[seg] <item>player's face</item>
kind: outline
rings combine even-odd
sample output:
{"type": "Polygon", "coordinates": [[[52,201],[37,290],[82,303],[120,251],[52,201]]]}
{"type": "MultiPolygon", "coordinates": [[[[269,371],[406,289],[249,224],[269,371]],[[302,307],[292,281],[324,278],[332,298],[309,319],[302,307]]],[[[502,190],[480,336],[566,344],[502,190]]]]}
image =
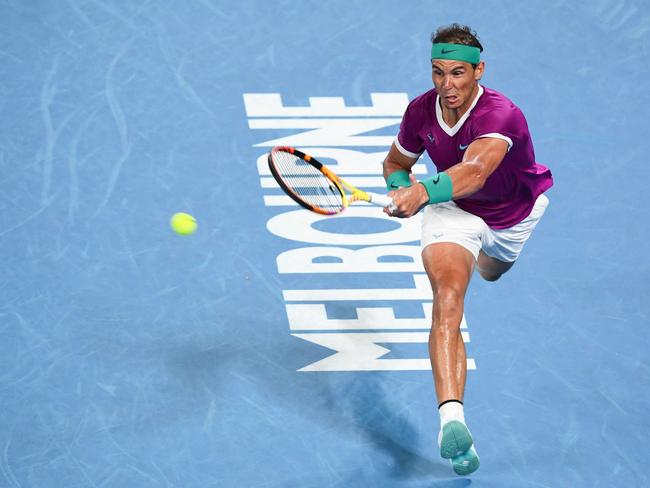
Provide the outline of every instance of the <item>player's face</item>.
{"type": "Polygon", "coordinates": [[[439,95],[443,107],[452,110],[459,110],[464,113],[470,106],[475,96],[478,89],[477,81],[481,78],[484,68],[484,63],[482,62],[475,68],[469,63],[460,61],[436,59],[432,61],[432,79],[435,87],[439,95]]]}

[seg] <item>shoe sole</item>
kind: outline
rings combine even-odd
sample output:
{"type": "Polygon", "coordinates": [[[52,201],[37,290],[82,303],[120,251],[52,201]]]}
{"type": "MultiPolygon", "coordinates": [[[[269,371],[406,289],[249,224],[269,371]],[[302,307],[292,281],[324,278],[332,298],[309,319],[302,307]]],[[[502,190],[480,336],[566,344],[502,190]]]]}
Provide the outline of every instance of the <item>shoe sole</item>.
{"type": "Polygon", "coordinates": [[[450,459],[466,453],[471,447],[473,443],[473,440],[469,431],[465,425],[459,421],[454,420],[447,423],[443,426],[440,453],[443,458],[450,459]]]}

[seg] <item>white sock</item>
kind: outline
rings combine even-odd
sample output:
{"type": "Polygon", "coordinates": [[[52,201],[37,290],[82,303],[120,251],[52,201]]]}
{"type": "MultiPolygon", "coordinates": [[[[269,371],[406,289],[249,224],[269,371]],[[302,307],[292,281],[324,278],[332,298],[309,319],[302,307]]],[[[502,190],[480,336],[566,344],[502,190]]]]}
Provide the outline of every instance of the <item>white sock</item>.
{"type": "Polygon", "coordinates": [[[452,401],[443,404],[439,409],[440,419],[440,423],[441,427],[452,420],[456,420],[465,423],[464,411],[463,406],[460,402],[452,401]]]}

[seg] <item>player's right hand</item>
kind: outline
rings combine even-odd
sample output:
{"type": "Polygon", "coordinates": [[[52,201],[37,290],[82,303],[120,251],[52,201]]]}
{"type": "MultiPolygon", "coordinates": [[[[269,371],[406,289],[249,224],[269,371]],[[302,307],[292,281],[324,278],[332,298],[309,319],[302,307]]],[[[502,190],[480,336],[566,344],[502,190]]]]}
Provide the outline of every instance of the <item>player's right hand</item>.
{"type": "Polygon", "coordinates": [[[390,216],[400,218],[407,218],[416,214],[428,203],[429,199],[427,192],[424,186],[419,183],[413,174],[410,174],[411,186],[402,188],[388,192],[388,194],[393,200],[392,206],[385,207],[383,212],[390,216]]]}

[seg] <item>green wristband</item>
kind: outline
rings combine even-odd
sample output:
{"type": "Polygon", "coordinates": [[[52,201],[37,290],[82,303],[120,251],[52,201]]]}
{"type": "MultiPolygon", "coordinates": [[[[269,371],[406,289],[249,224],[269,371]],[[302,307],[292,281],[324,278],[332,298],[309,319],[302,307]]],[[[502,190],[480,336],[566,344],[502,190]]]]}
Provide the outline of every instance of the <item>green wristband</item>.
{"type": "Polygon", "coordinates": [[[398,189],[402,187],[410,187],[411,183],[408,172],[404,170],[397,170],[392,173],[388,176],[386,180],[387,186],[387,190],[389,191],[398,189]]]}
{"type": "Polygon", "coordinates": [[[452,200],[453,190],[451,178],[445,172],[441,172],[430,178],[420,181],[420,182],[425,188],[429,197],[429,204],[432,204],[444,202],[452,200]]]}

